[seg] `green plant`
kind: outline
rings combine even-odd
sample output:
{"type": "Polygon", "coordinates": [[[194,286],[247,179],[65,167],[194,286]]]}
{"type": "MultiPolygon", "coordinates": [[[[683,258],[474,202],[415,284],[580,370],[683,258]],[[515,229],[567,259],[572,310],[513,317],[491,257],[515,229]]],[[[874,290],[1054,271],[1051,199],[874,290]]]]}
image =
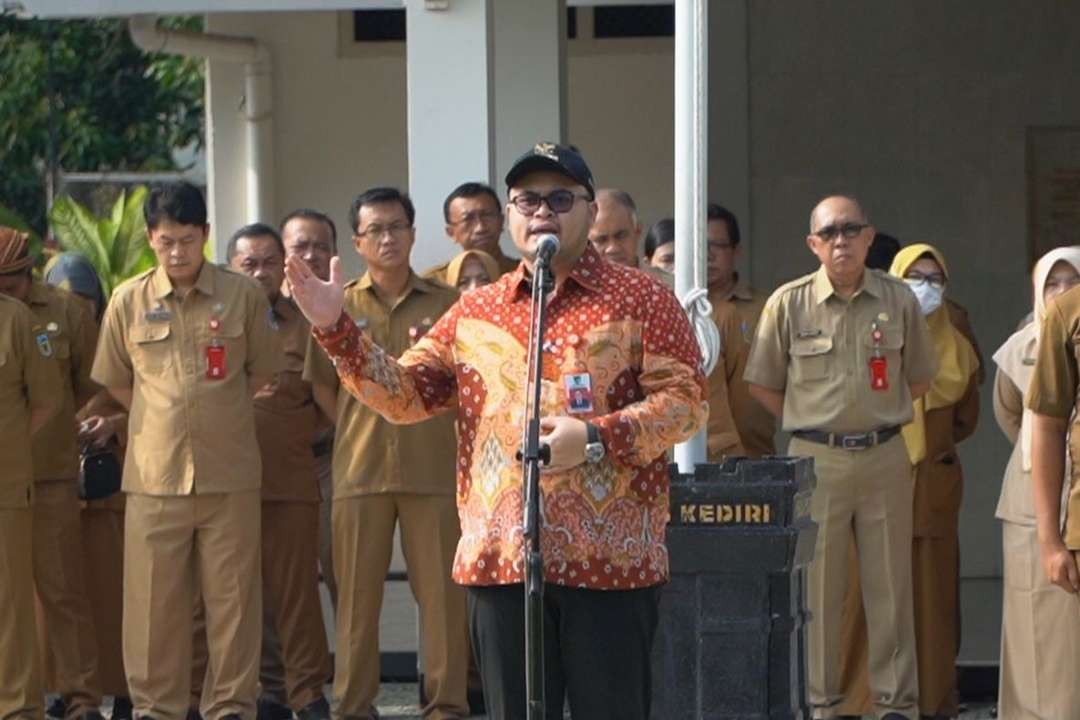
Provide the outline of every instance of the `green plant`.
{"type": "Polygon", "coordinates": [[[127,191],[122,191],[114,204],[108,217],[98,217],[84,205],[67,196],[58,198],[49,212],[49,220],[55,236],[63,249],[81,253],[88,258],[100,277],[106,297],[123,281],[155,265],[155,257],[147,241],[147,232],[142,210],[147,193],[146,187],[140,186],[127,191]]]}

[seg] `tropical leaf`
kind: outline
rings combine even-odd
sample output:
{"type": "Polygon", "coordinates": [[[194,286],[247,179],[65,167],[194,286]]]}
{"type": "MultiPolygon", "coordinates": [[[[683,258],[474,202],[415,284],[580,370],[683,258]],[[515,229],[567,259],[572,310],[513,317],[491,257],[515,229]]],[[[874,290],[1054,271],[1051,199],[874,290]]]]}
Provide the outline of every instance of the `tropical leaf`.
{"type": "Polygon", "coordinates": [[[95,217],[91,211],[70,197],[64,196],[57,198],[49,212],[50,223],[60,244],[64,249],[82,253],[91,262],[103,284],[106,295],[112,291],[112,274],[108,256],[100,237],[99,219],[95,217]]]}
{"type": "MultiPolygon", "coordinates": [[[[143,208],[148,191],[145,186],[137,186],[121,196],[123,203],[121,207],[118,232],[113,248],[113,265],[125,279],[147,268],[138,269],[149,258],[149,263],[153,265],[154,257],[147,243],[145,220],[143,214],[143,208]]],[[[116,219],[116,210],[114,206],[114,219],[116,219]]]]}

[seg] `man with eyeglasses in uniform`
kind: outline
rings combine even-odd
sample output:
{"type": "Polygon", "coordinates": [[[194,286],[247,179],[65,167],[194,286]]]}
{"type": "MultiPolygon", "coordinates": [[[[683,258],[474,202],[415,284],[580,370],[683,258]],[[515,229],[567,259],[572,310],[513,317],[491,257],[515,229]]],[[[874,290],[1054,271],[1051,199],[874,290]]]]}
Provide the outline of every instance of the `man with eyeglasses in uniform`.
{"type": "MultiPolygon", "coordinates": [[[[336,432],[333,455],[333,497],[332,524],[335,573],[339,586],[332,716],[337,720],[377,719],[374,701],[380,685],[379,622],[385,579],[392,556],[395,526],[399,528],[410,588],[419,606],[424,675],[425,719],[454,720],[469,716],[466,687],[468,648],[465,592],[450,579],[460,531],[455,502],[454,423],[449,414],[412,425],[395,424],[341,388],[337,371],[326,353],[310,338],[303,377],[312,383],[317,397],[335,397],[334,406],[323,409],[334,414],[336,432]]],[[[354,245],[369,269],[362,277],[344,287],[344,305],[351,325],[375,339],[391,359],[407,351],[458,298],[458,291],[435,280],[420,278],[410,267],[410,253],[415,241],[415,209],[408,196],[394,188],[376,187],[356,196],[350,211],[354,245]]],[[[382,378],[384,371],[374,363],[367,370],[382,378]]],[[[286,262],[304,261],[294,254],[286,262]]],[[[330,267],[339,267],[336,257],[330,267]]]]}
{"type": "MultiPolygon", "coordinates": [[[[505,219],[498,196],[490,186],[477,182],[466,182],[455,188],[446,198],[443,205],[446,234],[462,251],[475,250],[483,251],[495,259],[501,273],[512,272],[521,260],[504,255],[500,246],[500,240],[504,227],[505,219]]],[[[426,270],[422,276],[426,279],[435,279],[446,284],[449,261],[426,270]]]]}
{"type": "Polygon", "coordinates": [[[672,274],[641,260],[641,241],[643,228],[638,217],[636,203],[628,192],[619,189],[603,188],[596,191],[597,216],[589,232],[589,240],[595,248],[605,259],[625,266],[639,269],[655,278],[671,289],[674,285],[674,279],[672,274]]]}
{"type": "Polygon", "coordinates": [[[526,714],[521,463],[514,458],[521,442],[533,265],[539,240],[549,233],[559,237],[561,246],[551,262],[556,286],[549,300],[542,393],[541,439],[552,451],[542,482],[541,542],[545,564],[544,610],[546,718],[561,720],[565,698],[573,716],[595,720],[645,720],[651,705],[650,655],[658,614],[659,589],[669,576],[665,539],[669,491],[666,450],[701,429],[707,417],[705,380],[695,335],[674,294],[642,273],[604,261],[587,240],[595,212],[593,175],[577,150],[552,143],[539,143],[515,162],[506,177],[510,234],[525,258],[517,270],[466,294],[409,350],[397,359],[350,319],[337,261],[332,266],[330,282],[322,282],[298,257],[288,260],[287,271],[297,301],[313,325],[315,338],[332,358],[344,390],[395,423],[414,423],[456,409],[458,422],[457,497],[462,533],[453,568],[453,580],[468,588],[470,629],[481,672],[490,719],[517,720],[526,714]]]}
{"type": "Polygon", "coordinates": [[[768,300],[760,318],[745,373],[752,394],[782,422],[783,429],[793,434],[788,454],[814,458],[817,481],[810,508],[818,530],[808,586],[808,605],[814,619],[808,632],[810,701],[814,718],[835,718],[844,699],[840,669],[842,610],[848,577],[848,553],[854,528],[868,630],[870,683],[875,715],[884,720],[919,720],[918,687],[911,579],[913,488],[912,468],[899,428],[913,419],[912,401],[925,393],[937,369],[930,337],[916,298],[902,280],[863,266],[874,232],[859,201],[849,196],[828,196],[811,213],[807,245],[822,264],[817,271],[780,287],[768,300]]]}

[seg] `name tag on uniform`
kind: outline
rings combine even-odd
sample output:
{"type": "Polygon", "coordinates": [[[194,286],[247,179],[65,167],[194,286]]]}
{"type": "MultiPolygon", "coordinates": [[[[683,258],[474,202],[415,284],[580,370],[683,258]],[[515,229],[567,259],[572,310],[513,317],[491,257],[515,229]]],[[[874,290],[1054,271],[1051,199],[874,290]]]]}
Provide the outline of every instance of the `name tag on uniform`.
{"type": "Polygon", "coordinates": [[[593,412],[594,406],[591,384],[591,376],[587,372],[564,375],[564,381],[569,412],[573,414],[585,414],[593,412]]]}
{"type": "Polygon", "coordinates": [[[796,336],[798,339],[802,339],[813,338],[821,336],[824,332],[820,329],[813,329],[809,330],[801,330],[797,331],[796,336]]]}
{"type": "Polygon", "coordinates": [[[172,316],[170,311],[161,306],[144,314],[144,317],[147,322],[166,322],[170,321],[172,316]]]}

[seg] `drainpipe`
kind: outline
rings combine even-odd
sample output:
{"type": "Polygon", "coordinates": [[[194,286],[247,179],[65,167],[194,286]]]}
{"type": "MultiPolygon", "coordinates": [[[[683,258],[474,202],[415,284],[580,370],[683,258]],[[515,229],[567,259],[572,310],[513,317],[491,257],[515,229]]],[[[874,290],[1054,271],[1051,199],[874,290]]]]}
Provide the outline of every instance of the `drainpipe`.
{"type": "MultiPolygon", "coordinates": [[[[676,231],[675,242],[675,291],[692,323],[702,351],[706,375],[710,373],[722,352],[719,334],[711,318],[711,307],[707,298],[707,212],[708,58],[708,0],[675,0],[675,47],[674,51],[675,89],[675,171],[674,210],[676,231]]],[[[674,457],[681,473],[693,473],[695,466],[706,461],[707,453],[706,433],[704,429],[688,441],[676,446],[674,457]]]]}
{"type": "Polygon", "coordinates": [[[243,64],[245,77],[244,97],[241,109],[245,118],[246,182],[246,214],[248,222],[275,222],[274,157],[273,131],[272,65],[269,47],[253,38],[168,29],[160,26],[155,15],[140,15],[129,18],[129,33],[135,45],[148,52],[157,52],[243,64]]]}

